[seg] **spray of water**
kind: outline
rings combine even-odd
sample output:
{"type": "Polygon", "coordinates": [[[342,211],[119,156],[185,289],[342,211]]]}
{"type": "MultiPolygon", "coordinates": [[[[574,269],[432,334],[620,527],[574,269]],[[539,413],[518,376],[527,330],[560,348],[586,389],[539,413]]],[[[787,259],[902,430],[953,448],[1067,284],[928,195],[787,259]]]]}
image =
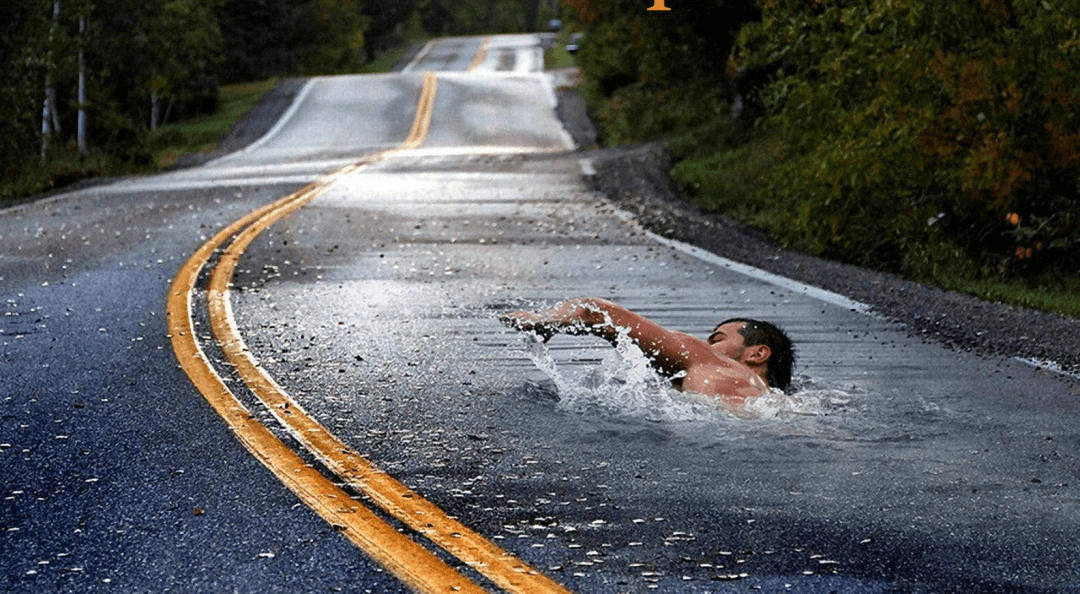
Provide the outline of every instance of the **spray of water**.
{"type": "Polygon", "coordinates": [[[855,397],[841,390],[818,387],[804,378],[792,393],[774,390],[768,394],[748,399],[743,404],[734,404],[722,399],[679,390],[652,368],[646,355],[630,340],[619,340],[615,348],[595,365],[559,365],[543,341],[528,333],[524,337],[525,351],[534,364],[554,383],[558,394],[558,407],[568,411],[585,415],[627,417],[659,422],[720,422],[759,421],[786,422],[808,417],[817,417],[850,408],[855,397]]]}

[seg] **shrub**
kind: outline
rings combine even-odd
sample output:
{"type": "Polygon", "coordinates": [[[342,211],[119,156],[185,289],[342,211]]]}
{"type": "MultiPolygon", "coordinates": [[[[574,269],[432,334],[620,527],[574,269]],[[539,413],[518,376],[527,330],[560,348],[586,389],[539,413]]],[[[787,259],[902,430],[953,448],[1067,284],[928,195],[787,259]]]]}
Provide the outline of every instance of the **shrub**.
{"type": "Polygon", "coordinates": [[[576,59],[585,74],[587,99],[600,125],[606,143],[613,144],[663,138],[675,140],[677,150],[692,152],[703,146],[723,145],[730,133],[729,104],[735,90],[728,69],[728,58],[742,24],[757,17],[757,11],[752,0],[703,0],[687,2],[669,12],[646,12],[648,5],[628,0],[566,0],[571,26],[584,32],[584,39],[576,59]]]}
{"type": "Polygon", "coordinates": [[[783,130],[778,164],[766,172],[759,200],[784,213],[791,222],[771,228],[786,244],[816,253],[926,278],[941,274],[942,261],[959,257],[975,264],[984,273],[1005,276],[1033,275],[1053,269],[1076,271],[1080,263],[1080,87],[1075,73],[1080,72],[1079,0],[995,0],[958,2],[951,0],[765,0],[760,21],[743,28],[739,61],[752,68],[772,68],[776,74],[762,95],[770,114],[765,124],[783,130]]]}

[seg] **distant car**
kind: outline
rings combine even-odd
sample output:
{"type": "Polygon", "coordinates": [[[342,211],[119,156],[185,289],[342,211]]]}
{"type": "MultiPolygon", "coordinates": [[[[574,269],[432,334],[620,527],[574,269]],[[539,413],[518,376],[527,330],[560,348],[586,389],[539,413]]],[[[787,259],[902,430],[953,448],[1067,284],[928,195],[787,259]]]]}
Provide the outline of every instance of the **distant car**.
{"type": "Polygon", "coordinates": [[[550,31],[556,33],[560,31],[562,25],[561,20],[557,19],[553,19],[548,22],[548,27],[550,31]]]}
{"type": "Polygon", "coordinates": [[[584,34],[580,33],[574,33],[571,37],[570,43],[566,45],[566,49],[567,53],[571,54],[575,54],[580,48],[580,43],[584,38],[584,34]]]}

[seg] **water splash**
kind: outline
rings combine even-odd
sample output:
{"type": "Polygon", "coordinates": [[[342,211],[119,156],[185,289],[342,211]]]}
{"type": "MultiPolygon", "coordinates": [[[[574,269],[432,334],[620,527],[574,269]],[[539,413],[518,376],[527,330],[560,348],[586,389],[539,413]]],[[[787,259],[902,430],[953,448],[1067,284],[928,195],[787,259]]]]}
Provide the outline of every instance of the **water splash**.
{"type": "Polygon", "coordinates": [[[741,405],[697,393],[680,391],[653,369],[644,353],[629,340],[623,340],[596,365],[559,365],[543,341],[534,335],[524,334],[525,352],[532,361],[555,385],[560,409],[582,415],[633,418],[656,422],[729,423],[743,421],[762,421],[785,422],[807,417],[818,417],[852,408],[855,396],[841,390],[819,387],[803,379],[792,394],[777,390],[762,396],[748,399],[741,405]]]}

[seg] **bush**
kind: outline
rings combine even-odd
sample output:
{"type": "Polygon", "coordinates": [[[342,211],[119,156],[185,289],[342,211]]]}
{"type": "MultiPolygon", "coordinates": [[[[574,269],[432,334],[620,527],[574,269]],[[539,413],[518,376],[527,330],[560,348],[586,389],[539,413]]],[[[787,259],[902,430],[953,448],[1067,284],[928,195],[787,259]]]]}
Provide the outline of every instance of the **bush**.
{"type": "Polygon", "coordinates": [[[770,229],[788,245],[841,260],[893,270],[924,279],[957,272],[950,262],[959,258],[986,274],[1006,277],[1031,276],[1054,270],[1076,271],[1080,263],[1080,90],[1074,82],[1080,67],[1079,0],[1050,3],[1037,0],[981,0],[977,2],[881,0],[766,0],[761,21],[744,28],[739,60],[751,68],[769,68],[776,74],[762,94],[770,115],[764,124],[783,130],[778,163],[764,174],[759,200],[788,219],[770,229]]]}
{"type": "Polygon", "coordinates": [[[723,146],[732,135],[729,106],[735,90],[728,68],[728,59],[740,26],[758,15],[752,0],[704,0],[684,3],[679,9],[668,12],[647,12],[640,2],[625,0],[566,0],[570,25],[585,34],[576,60],[585,74],[585,94],[602,130],[605,143],[612,144],[664,138],[672,141],[675,151],[683,155],[696,154],[704,147],[723,146]]]}

